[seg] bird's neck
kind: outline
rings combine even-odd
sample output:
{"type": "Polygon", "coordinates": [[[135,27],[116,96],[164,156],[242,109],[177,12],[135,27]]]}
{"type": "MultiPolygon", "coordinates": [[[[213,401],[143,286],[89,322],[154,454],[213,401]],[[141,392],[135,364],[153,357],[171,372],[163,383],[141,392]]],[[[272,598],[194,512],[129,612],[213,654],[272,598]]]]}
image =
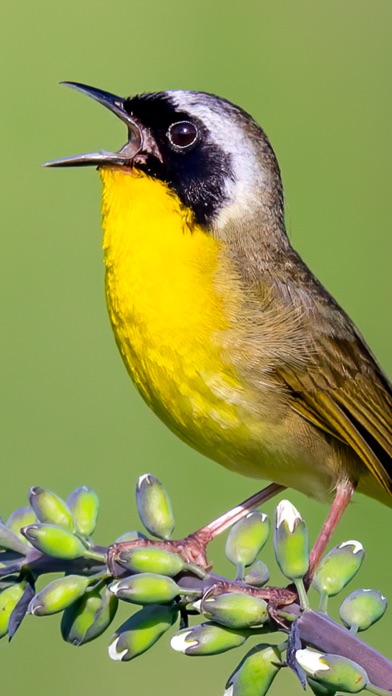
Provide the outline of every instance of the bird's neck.
{"type": "Polygon", "coordinates": [[[291,246],[284,225],[283,207],[275,201],[272,206],[265,203],[266,193],[262,189],[251,207],[243,207],[241,215],[223,216],[218,220],[214,228],[214,235],[216,239],[224,243],[226,251],[237,271],[246,284],[253,281],[261,281],[264,276],[278,279],[282,272],[287,275],[287,262],[296,255],[291,246]]]}

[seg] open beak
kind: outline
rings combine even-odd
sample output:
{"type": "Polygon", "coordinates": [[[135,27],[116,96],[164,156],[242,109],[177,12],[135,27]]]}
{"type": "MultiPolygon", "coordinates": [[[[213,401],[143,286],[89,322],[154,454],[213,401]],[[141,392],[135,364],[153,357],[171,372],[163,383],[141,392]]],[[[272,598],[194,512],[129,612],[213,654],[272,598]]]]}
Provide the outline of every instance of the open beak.
{"type": "Polygon", "coordinates": [[[143,131],[124,109],[124,99],[110,93],[83,84],[71,82],[63,82],[63,84],[83,93],[97,101],[114,113],[119,119],[125,123],[128,129],[128,142],[117,152],[107,152],[103,151],[83,154],[67,157],[46,162],[44,166],[52,167],[75,166],[85,166],[109,164],[116,165],[131,165],[134,158],[143,148],[143,131]]]}

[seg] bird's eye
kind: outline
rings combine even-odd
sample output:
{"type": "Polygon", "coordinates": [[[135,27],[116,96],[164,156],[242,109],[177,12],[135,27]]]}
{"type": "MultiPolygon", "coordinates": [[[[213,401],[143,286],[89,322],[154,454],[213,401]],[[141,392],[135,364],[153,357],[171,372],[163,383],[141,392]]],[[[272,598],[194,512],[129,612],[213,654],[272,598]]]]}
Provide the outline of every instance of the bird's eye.
{"type": "Polygon", "coordinates": [[[198,138],[198,130],[195,124],[189,121],[180,121],[170,125],[167,134],[168,139],[173,149],[180,150],[186,149],[195,144],[198,138]]]}

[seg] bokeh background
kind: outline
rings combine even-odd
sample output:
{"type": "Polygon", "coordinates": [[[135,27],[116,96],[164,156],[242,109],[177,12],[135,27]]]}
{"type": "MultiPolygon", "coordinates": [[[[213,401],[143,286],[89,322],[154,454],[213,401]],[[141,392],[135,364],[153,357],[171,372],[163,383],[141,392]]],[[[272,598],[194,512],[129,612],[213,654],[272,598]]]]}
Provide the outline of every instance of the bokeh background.
{"type": "MultiPolygon", "coordinates": [[[[286,193],[288,230],[296,248],[357,323],[383,366],[391,375],[391,131],[392,5],[390,0],[289,0],[197,1],[71,0],[55,3],[46,0],[3,2],[0,27],[1,113],[1,379],[1,466],[0,511],[4,517],[25,501],[30,485],[49,487],[65,497],[76,485],[87,484],[100,493],[102,508],[96,539],[105,544],[137,524],[133,488],[138,475],[151,470],[167,484],[177,513],[177,534],[186,534],[256,490],[258,483],[225,471],[180,443],[149,411],[131,385],[117,351],[107,319],[103,293],[100,227],[100,185],[94,169],[46,170],[39,165],[49,158],[122,145],[125,133],[118,121],[95,103],[56,85],[61,80],[76,80],[126,95],[142,91],[188,88],[215,92],[238,103],[255,116],[269,135],[281,164],[286,193]]],[[[10,646],[3,640],[0,647],[1,686],[11,696],[28,691],[30,696],[109,693],[222,694],[225,681],[246,650],[209,658],[188,658],[171,652],[165,637],[151,652],[127,664],[112,663],[106,655],[107,636],[78,650],[60,641],[58,616],[44,619],[29,617],[10,646]]],[[[359,496],[336,531],[335,542],[359,537],[367,551],[366,563],[351,587],[376,587],[392,598],[390,529],[391,511],[359,496]]],[[[291,491],[289,497],[305,516],[314,539],[327,508],[291,491]]],[[[365,636],[372,644],[392,657],[390,615],[365,636]]],[[[270,694],[303,693],[291,675],[279,675],[270,694]]],[[[229,572],[219,541],[211,551],[222,571],[229,572]]],[[[127,616],[124,606],[116,626],[127,616]]],[[[272,581],[283,582],[276,570],[272,581]]],[[[264,510],[273,513],[272,501],[264,510]]],[[[269,548],[264,559],[273,559],[269,548]]]]}

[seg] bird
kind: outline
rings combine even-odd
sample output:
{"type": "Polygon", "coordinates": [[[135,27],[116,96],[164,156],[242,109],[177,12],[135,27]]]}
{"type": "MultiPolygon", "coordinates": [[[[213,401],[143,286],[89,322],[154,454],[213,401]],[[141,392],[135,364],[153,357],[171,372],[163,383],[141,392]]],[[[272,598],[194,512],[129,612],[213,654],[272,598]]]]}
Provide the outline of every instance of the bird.
{"type": "Polygon", "coordinates": [[[69,86],[97,101],[117,116],[128,127],[127,143],[117,152],[101,151],[53,160],[49,166],[97,166],[103,183],[102,209],[106,299],[114,336],[127,370],[146,403],[177,436],[207,457],[235,472],[273,482],[276,491],[288,486],[316,499],[333,502],[312,553],[314,567],[355,490],[392,507],[392,387],[353,322],[308,268],[289,241],[285,225],[282,177],[277,159],[265,132],[247,112],[225,99],[203,91],[170,90],[124,98],[81,83],[67,82],[69,86]]]}

